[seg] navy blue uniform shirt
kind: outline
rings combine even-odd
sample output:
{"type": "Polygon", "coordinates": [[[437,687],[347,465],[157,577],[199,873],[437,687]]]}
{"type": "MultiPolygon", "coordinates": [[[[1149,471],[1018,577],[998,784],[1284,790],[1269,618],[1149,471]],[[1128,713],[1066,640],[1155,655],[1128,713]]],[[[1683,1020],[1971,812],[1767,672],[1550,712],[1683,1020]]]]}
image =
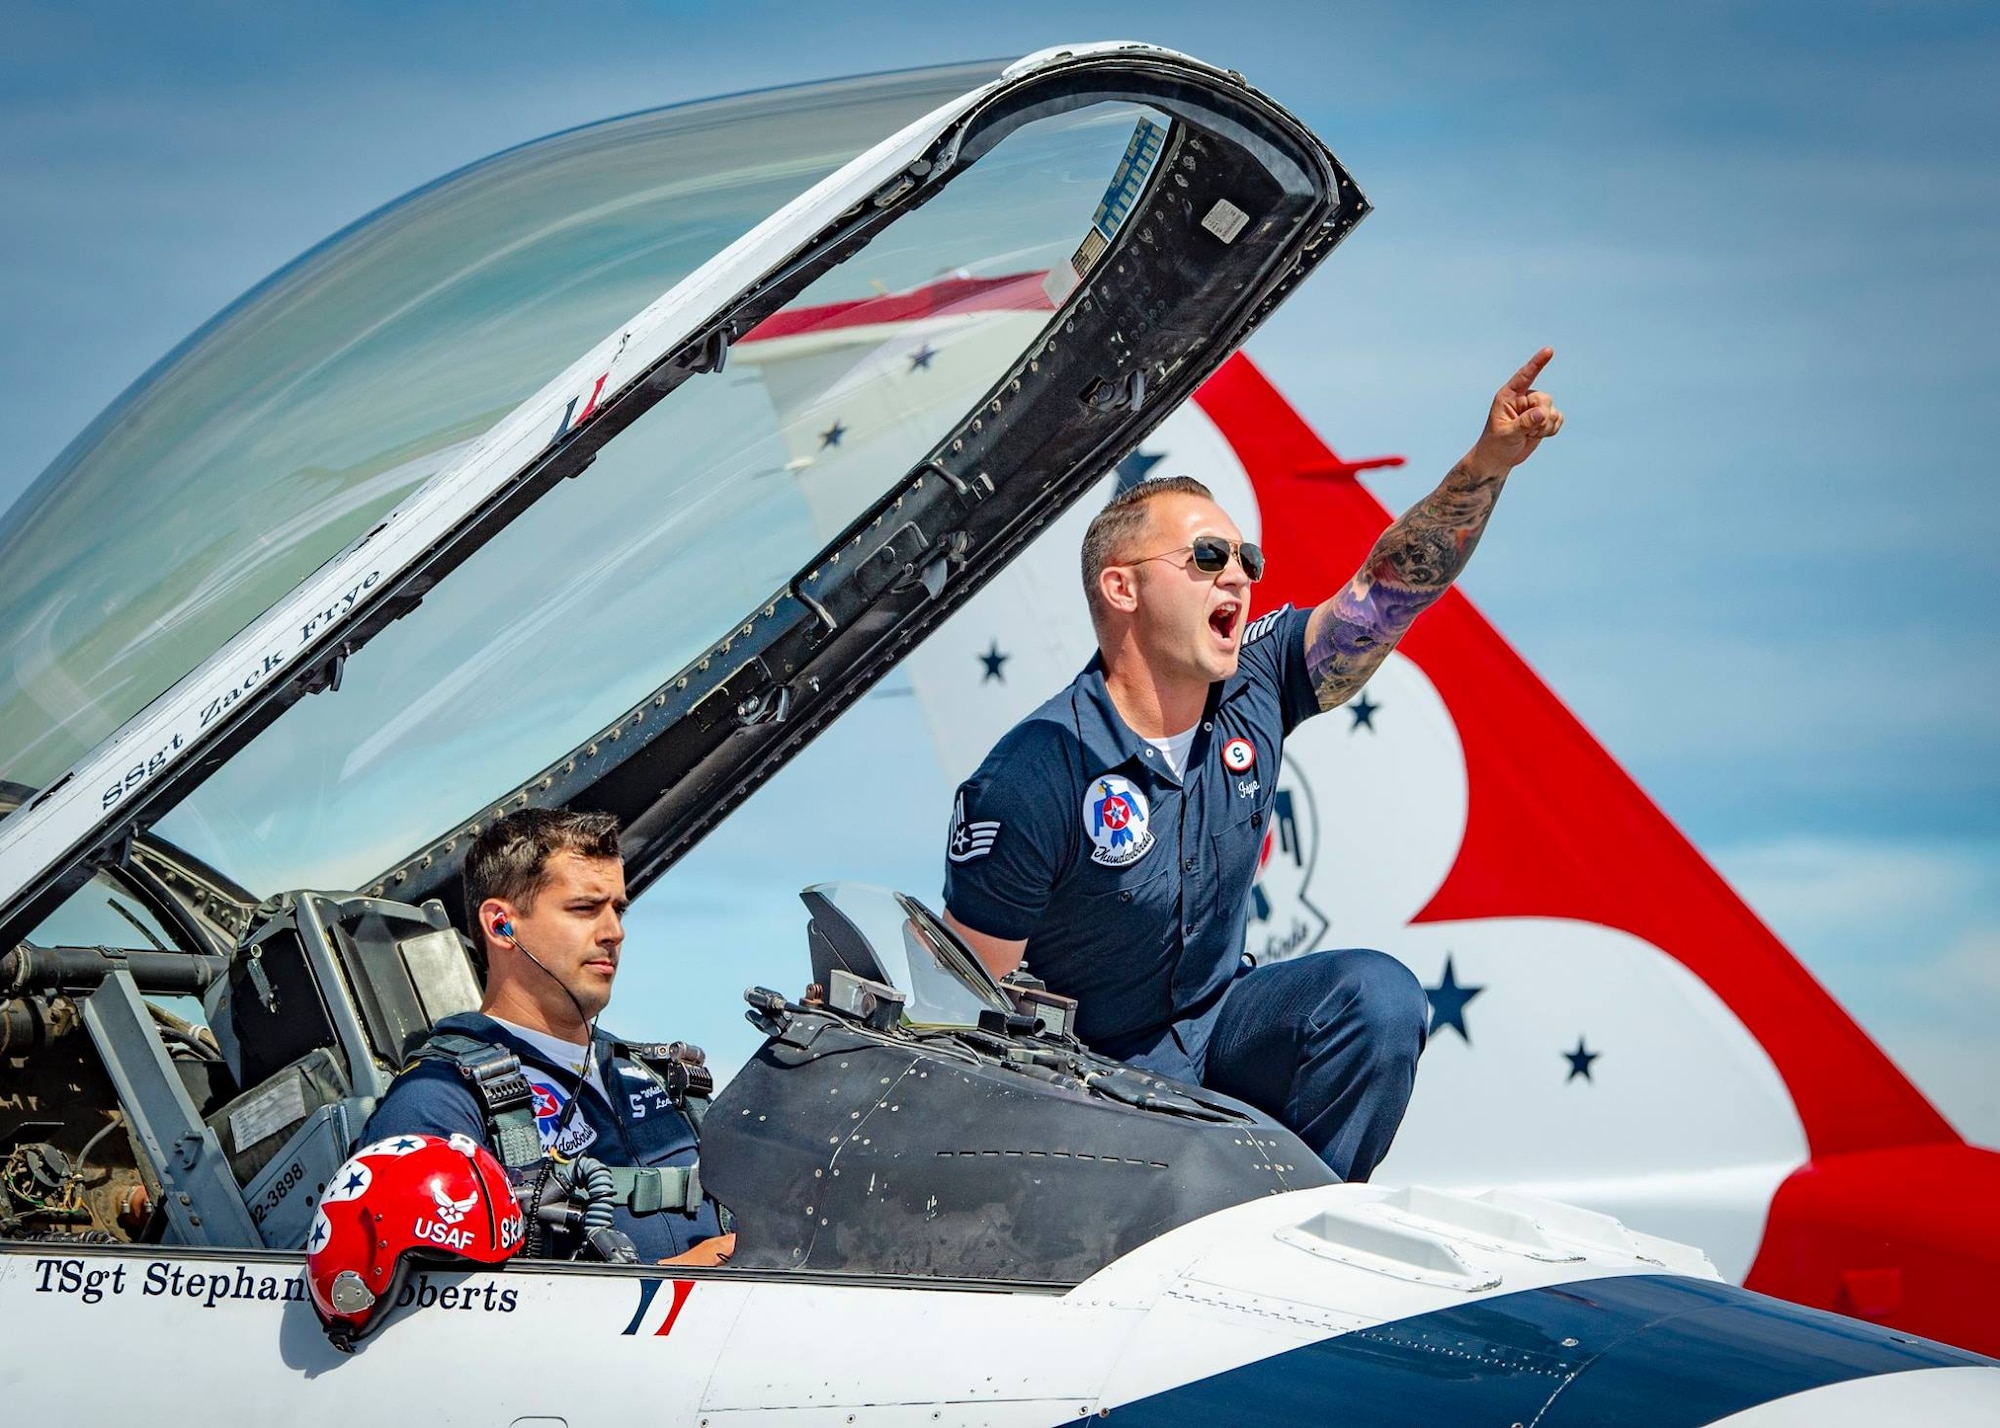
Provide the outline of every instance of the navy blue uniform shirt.
{"type": "MultiPolygon", "coordinates": [[[[582,1087],[582,1101],[563,1130],[559,1150],[566,1158],[586,1154],[609,1166],[645,1167],[693,1164],[697,1157],[696,1134],[650,1070],[614,1052],[618,1042],[601,1031],[596,1038],[597,1060],[612,1095],[609,1101],[593,1082],[582,1087]]],[[[409,1132],[446,1136],[460,1131],[493,1149],[482,1110],[463,1074],[449,1062],[422,1061],[401,1072],[382,1099],[364,1131],[363,1144],[409,1132]]],[[[572,1069],[553,1064],[534,1047],[485,1015],[469,1013],[442,1018],[435,1028],[498,1044],[518,1057],[533,1089],[536,1120],[545,1151],[552,1146],[578,1080],[572,1069]]],[[[635,1216],[622,1206],[616,1210],[615,1227],[632,1238],[643,1263],[673,1256],[720,1232],[713,1202],[707,1202],[693,1217],[673,1210],[635,1216]]]]}
{"type": "Polygon", "coordinates": [[[992,937],[1027,940],[1026,960],[1052,990],[1080,1000],[1078,1034],[1094,1048],[1115,1056],[1134,1054],[1169,1028],[1209,1009],[1242,966],[1249,895],[1269,821],[1283,736],[1320,708],[1304,661],[1308,611],[1285,606],[1248,626],[1236,675],[1212,687],[1181,777],[1175,776],[1158,750],[1128,729],[1106,691],[1101,658],[1003,737],[958,793],[947,851],[945,905],[959,921],[992,937]]]}

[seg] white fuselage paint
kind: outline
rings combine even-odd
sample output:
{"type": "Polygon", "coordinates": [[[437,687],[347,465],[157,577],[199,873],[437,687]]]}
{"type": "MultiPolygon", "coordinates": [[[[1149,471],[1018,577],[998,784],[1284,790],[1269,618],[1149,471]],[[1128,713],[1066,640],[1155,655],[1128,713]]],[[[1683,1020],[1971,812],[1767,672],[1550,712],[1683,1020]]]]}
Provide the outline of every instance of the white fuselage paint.
{"type": "Polygon", "coordinates": [[[133,1383],[170,1384],[219,1428],[240,1422],[343,1423],[393,1402],[398,1422],[499,1423],[540,1413],[589,1424],[642,1410],[648,1423],[691,1425],[713,1415],[754,1413],[807,1423],[831,1411],[869,1410],[869,1422],[1052,1424],[1156,1393],[1338,1333],[1495,1294],[1606,1274],[1661,1272],[1663,1257],[1694,1273],[1713,1273],[1684,1248],[1652,1246],[1653,1261],[1579,1244],[1557,1263],[1456,1242],[1449,1227],[1428,1222],[1468,1265],[1471,1288],[1356,1267],[1279,1238],[1327,1212],[1383,1222],[1389,1191],[1349,1186],[1291,1193],[1226,1210],[1147,1244],[1066,1294],[800,1283],[705,1270],[681,1296],[670,1281],[657,1288],[635,1326],[646,1279],[665,1280],[672,1270],[513,1266],[500,1273],[413,1275],[413,1301],[348,1356],[331,1349],[303,1295],[274,1300],[297,1281],[300,1257],[200,1255],[148,1247],[7,1246],[0,1254],[0,1376],[19,1421],[111,1422],[129,1411],[133,1383]],[[56,1373],[85,1343],[118,1344],[118,1374],[56,1373]]]}
{"type": "MultiPolygon", "coordinates": [[[[1218,1212],[1145,1244],[1066,1293],[798,1281],[713,1270],[520,1265],[472,1274],[429,1271],[412,1278],[412,1300],[348,1356],[332,1350],[296,1286],[299,1256],[202,1254],[137,1246],[70,1248],[14,1244],[0,1251],[0,1380],[19,1421],[113,1422],[129,1414],[137,1385],[169,1386],[214,1428],[267,1423],[347,1425],[360,1416],[412,1423],[497,1424],[545,1416],[579,1426],[634,1421],[688,1428],[750,1416],[792,1424],[1047,1425],[1090,1416],[1349,1332],[1521,1291],[1631,1274],[1716,1277],[1699,1252],[1514,1196],[1482,1201],[1353,1185],[1290,1192],[1218,1212]],[[88,1343],[117,1345],[117,1373],[64,1371],[88,1343]]],[[[1900,1375],[1818,1392],[1818,1425],[1907,1421],[1897,1384],[1909,1383],[1938,1424],[1975,1424],[2000,1390],[2000,1368],[1900,1375]]],[[[1785,1424],[1807,1419],[1750,1415],[1743,1422],[1785,1424]]]]}

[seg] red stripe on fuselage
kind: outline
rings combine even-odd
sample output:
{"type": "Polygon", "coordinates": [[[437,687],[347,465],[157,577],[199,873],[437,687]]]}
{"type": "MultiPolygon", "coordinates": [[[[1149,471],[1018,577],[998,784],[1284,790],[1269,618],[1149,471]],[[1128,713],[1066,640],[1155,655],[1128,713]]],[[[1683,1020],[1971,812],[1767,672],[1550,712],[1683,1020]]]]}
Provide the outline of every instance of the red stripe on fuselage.
{"type": "Polygon", "coordinates": [[[654,1337],[665,1337],[669,1335],[687,1300],[694,1286],[694,1281],[670,1280],[672,1300],[666,1316],[660,1326],[655,1332],[654,1337]]]}

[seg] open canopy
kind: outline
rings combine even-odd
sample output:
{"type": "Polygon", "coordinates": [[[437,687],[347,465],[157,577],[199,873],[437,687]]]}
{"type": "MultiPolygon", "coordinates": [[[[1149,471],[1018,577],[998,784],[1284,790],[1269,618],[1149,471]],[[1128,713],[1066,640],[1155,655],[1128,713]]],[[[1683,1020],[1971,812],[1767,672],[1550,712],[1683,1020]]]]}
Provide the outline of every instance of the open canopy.
{"type": "Polygon", "coordinates": [[[6,701],[6,766],[45,791],[0,826],[1,937],[19,935],[142,825],[252,891],[365,886],[404,901],[451,892],[465,838],[496,811],[540,803],[606,807],[626,818],[629,876],[641,888],[859,694],[1192,390],[1361,215],[1366,204],[1311,134],[1233,77],[1146,46],[1104,46],[1040,56],[941,106],[755,224],[752,209],[784,200],[863,136],[969,82],[964,69],[750,97],[599,126],[500,156],[389,208],[251,294],[100,422],[11,520],[0,560],[0,602],[69,635],[68,657],[34,665],[17,634],[6,701]],[[67,577],[49,545],[87,486],[154,489],[147,469],[179,496],[151,525],[191,531],[164,583],[135,566],[141,519],[67,577]],[[230,403],[246,350],[271,347],[288,323],[311,353],[241,412],[230,403]],[[57,759],[170,684],[166,693],[57,781],[57,759]],[[593,329],[602,340],[525,401],[514,402],[593,329]],[[62,625],[67,604],[91,602],[101,617],[62,625]],[[668,288],[634,317],[632,287],[668,288]]]}
{"type": "Polygon", "coordinates": [[[600,338],[781,206],[891,132],[995,74],[990,65],[950,67],[708,100],[594,124],[503,152],[410,193],[334,236],[254,288],[181,344],[90,425],[0,521],[0,778],[41,789],[377,521],[600,338]]]}

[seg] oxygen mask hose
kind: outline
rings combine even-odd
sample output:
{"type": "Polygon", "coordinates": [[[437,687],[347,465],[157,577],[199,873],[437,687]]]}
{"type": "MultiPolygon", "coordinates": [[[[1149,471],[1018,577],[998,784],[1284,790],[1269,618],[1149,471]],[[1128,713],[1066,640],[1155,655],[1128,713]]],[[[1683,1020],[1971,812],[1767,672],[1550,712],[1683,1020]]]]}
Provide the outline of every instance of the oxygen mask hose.
{"type": "Polygon", "coordinates": [[[554,1169],[550,1179],[557,1194],[535,1210],[537,1220],[561,1231],[580,1233],[584,1245],[596,1259],[609,1263],[639,1263],[636,1248],[630,1238],[613,1227],[618,1193],[611,1169],[595,1158],[581,1157],[566,1163],[550,1162],[554,1169]]]}

